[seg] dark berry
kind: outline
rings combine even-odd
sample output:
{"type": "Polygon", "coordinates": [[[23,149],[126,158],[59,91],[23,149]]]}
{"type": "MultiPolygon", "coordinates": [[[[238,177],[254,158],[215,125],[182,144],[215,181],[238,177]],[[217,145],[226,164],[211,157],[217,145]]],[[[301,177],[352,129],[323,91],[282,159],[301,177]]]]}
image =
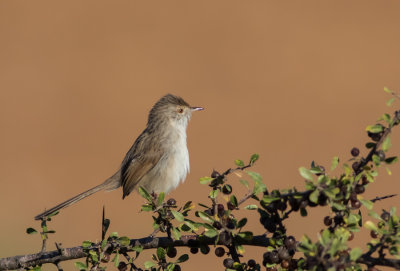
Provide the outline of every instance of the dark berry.
{"type": "Polygon", "coordinates": [[[175,247],[171,247],[167,249],[167,256],[171,258],[172,258],[176,257],[177,253],[177,249],[175,247]]]}
{"type": "Polygon", "coordinates": [[[318,197],[318,203],[320,206],[324,206],[328,204],[327,203],[328,198],[324,193],[320,193],[318,197]]]}
{"type": "Polygon", "coordinates": [[[290,255],[288,249],[284,248],[285,247],[280,247],[280,249],[278,251],[279,258],[282,260],[286,260],[290,258],[290,255]]]}
{"type": "Polygon", "coordinates": [[[173,271],[181,271],[181,267],[179,265],[175,264],[173,271]]]}
{"type": "Polygon", "coordinates": [[[199,248],[197,247],[192,247],[191,246],[190,251],[192,254],[197,254],[199,250],[199,248]]]}
{"type": "Polygon", "coordinates": [[[286,248],[291,249],[289,248],[294,248],[296,244],[296,240],[293,236],[289,236],[285,239],[284,243],[286,247],[286,248]]]}
{"type": "Polygon", "coordinates": [[[254,259],[250,259],[250,261],[249,259],[247,264],[250,268],[254,268],[256,265],[256,261],[254,259]]]}
{"type": "Polygon", "coordinates": [[[210,249],[208,245],[204,245],[206,246],[201,246],[200,249],[201,253],[205,255],[207,255],[210,251],[210,249]]]}
{"type": "Polygon", "coordinates": [[[272,263],[276,263],[275,264],[280,262],[279,256],[277,251],[275,250],[271,252],[270,259],[272,263]]]}
{"type": "Polygon", "coordinates": [[[270,258],[272,253],[268,251],[269,252],[265,252],[263,255],[263,261],[267,263],[271,263],[271,262],[270,258]]]}
{"type": "Polygon", "coordinates": [[[351,206],[356,209],[359,209],[361,206],[361,202],[358,200],[354,201],[351,201],[351,206]]]}
{"type": "Polygon", "coordinates": [[[232,268],[234,263],[234,260],[230,258],[226,258],[225,260],[224,258],[223,265],[227,268],[232,268]]]}
{"type": "Polygon", "coordinates": [[[355,172],[356,171],[359,169],[360,165],[361,164],[357,161],[352,164],[352,168],[355,172]]]}
{"type": "Polygon", "coordinates": [[[357,194],[354,192],[353,191],[350,195],[350,200],[353,201],[357,201],[357,194]]]}
{"type": "Polygon", "coordinates": [[[385,152],[382,150],[380,150],[376,152],[376,155],[379,157],[380,161],[384,161],[386,157],[385,152]]]}
{"type": "Polygon", "coordinates": [[[363,176],[362,179],[362,185],[365,185],[369,183],[369,182],[366,176],[363,176]]]}
{"type": "Polygon", "coordinates": [[[359,184],[357,184],[354,190],[357,194],[361,194],[365,192],[365,187],[363,185],[359,184]]]}
{"type": "Polygon", "coordinates": [[[211,177],[214,178],[216,178],[220,176],[219,172],[218,172],[215,170],[213,170],[212,174],[211,172],[211,177]]]}
{"type": "Polygon", "coordinates": [[[171,198],[169,199],[168,199],[167,203],[168,205],[172,205],[172,206],[176,205],[176,200],[172,198],[171,198]]]}
{"type": "Polygon", "coordinates": [[[230,233],[226,231],[222,231],[219,235],[219,239],[221,243],[221,244],[225,245],[229,245],[232,241],[232,238],[230,233]]]}
{"type": "Polygon", "coordinates": [[[353,157],[357,157],[358,156],[360,152],[358,148],[355,147],[351,149],[351,154],[353,157]]]}
{"type": "Polygon", "coordinates": [[[290,265],[290,262],[287,260],[283,260],[281,263],[281,267],[285,269],[288,269],[290,265]]]}
{"type": "Polygon", "coordinates": [[[128,268],[125,262],[119,262],[118,266],[118,270],[121,271],[126,271],[128,268]]]}
{"type": "Polygon", "coordinates": [[[217,257],[221,257],[225,255],[225,249],[222,247],[217,247],[215,250],[215,254],[217,257]]]}
{"type": "Polygon", "coordinates": [[[343,218],[344,217],[340,215],[336,215],[334,218],[334,221],[336,225],[340,225],[344,222],[343,218]]]}
{"type": "Polygon", "coordinates": [[[300,203],[300,208],[304,208],[303,209],[307,207],[309,203],[309,201],[307,200],[302,200],[300,203]]]}
{"type": "Polygon", "coordinates": [[[231,194],[232,190],[232,186],[228,184],[225,184],[222,188],[222,192],[227,195],[231,194]]]}
{"type": "Polygon", "coordinates": [[[372,238],[377,238],[378,237],[378,233],[374,231],[372,231],[371,230],[370,235],[372,238]]]}
{"type": "Polygon", "coordinates": [[[330,226],[332,223],[332,218],[331,218],[328,216],[327,215],[324,219],[324,222],[325,226],[330,226]]]}
{"type": "Polygon", "coordinates": [[[235,225],[233,221],[232,220],[228,220],[226,226],[228,229],[235,229],[235,225]]]}
{"type": "Polygon", "coordinates": [[[213,227],[217,229],[218,230],[220,230],[222,227],[221,223],[217,221],[216,220],[213,224],[213,227]]]}
{"type": "Polygon", "coordinates": [[[233,203],[229,201],[227,204],[227,208],[230,210],[232,210],[236,209],[236,207],[233,203]]]}
{"type": "Polygon", "coordinates": [[[209,208],[211,209],[207,209],[204,211],[207,215],[212,216],[214,215],[214,211],[213,208],[209,208]]]}
{"type": "Polygon", "coordinates": [[[218,204],[217,206],[218,216],[222,217],[224,214],[224,205],[222,204],[218,204]]]}
{"type": "Polygon", "coordinates": [[[389,213],[385,211],[385,212],[382,213],[381,216],[382,219],[387,222],[388,220],[389,222],[390,217],[390,213],[389,213]]]}

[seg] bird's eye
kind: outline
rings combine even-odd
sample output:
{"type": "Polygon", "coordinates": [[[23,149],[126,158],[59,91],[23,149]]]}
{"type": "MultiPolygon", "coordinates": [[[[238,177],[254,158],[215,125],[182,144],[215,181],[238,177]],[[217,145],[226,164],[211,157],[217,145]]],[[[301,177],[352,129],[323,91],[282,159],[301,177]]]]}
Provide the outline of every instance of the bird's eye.
{"type": "Polygon", "coordinates": [[[183,108],[178,108],[178,113],[183,113],[184,109],[183,111],[183,108]]]}

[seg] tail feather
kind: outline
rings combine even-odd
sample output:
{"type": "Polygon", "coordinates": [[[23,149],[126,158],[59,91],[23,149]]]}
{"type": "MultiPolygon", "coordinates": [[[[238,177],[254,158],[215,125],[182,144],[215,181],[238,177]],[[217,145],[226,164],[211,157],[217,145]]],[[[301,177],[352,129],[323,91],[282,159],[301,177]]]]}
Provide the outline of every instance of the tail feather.
{"type": "Polygon", "coordinates": [[[39,215],[35,216],[35,220],[40,220],[45,217],[53,213],[69,206],[93,194],[102,190],[111,191],[116,189],[121,186],[120,185],[120,171],[118,171],[112,176],[105,181],[105,182],[77,195],[50,209],[45,211],[39,215]]]}

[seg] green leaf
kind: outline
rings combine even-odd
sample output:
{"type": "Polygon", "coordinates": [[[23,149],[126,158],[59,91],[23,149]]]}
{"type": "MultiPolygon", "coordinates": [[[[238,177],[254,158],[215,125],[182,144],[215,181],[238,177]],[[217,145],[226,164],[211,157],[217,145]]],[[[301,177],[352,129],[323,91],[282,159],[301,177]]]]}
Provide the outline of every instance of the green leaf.
{"type": "Polygon", "coordinates": [[[47,216],[47,218],[50,218],[59,214],[59,211],[56,211],[52,213],[47,216]]]}
{"type": "Polygon", "coordinates": [[[256,182],[262,182],[262,178],[260,174],[256,172],[250,171],[245,172],[256,182]]]}
{"type": "Polygon", "coordinates": [[[111,238],[115,237],[118,238],[118,232],[112,232],[110,235],[111,238]]]}
{"type": "Polygon", "coordinates": [[[141,196],[150,202],[152,202],[152,198],[150,194],[142,187],[139,187],[138,191],[141,196]]]}
{"type": "Polygon", "coordinates": [[[201,218],[205,221],[209,223],[213,223],[214,222],[212,218],[210,216],[203,212],[199,211],[197,213],[199,216],[201,218]]]}
{"type": "Polygon", "coordinates": [[[383,126],[381,125],[369,125],[366,127],[366,131],[373,133],[379,133],[383,131],[383,126]]]}
{"type": "Polygon", "coordinates": [[[172,227],[172,232],[175,240],[180,240],[181,236],[181,232],[177,229],[178,228],[172,227]]]}
{"type": "Polygon", "coordinates": [[[29,234],[34,234],[38,233],[37,230],[36,230],[33,228],[30,227],[26,229],[26,233],[29,234]]]}
{"type": "Polygon", "coordinates": [[[242,184],[247,188],[249,188],[249,184],[247,180],[245,180],[241,179],[240,182],[242,184]]]}
{"type": "Polygon", "coordinates": [[[209,196],[211,199],[215,199],[218,195],[219,194],[219,190],[216,189],[214,190],[215,189],[211,190],[209,196]]]}
{"type": "Polygon", "coordinates": [[[87,265],[81,262],[75,262],[74,264],[77,269],[82,270],[86,270],[88,269],[87,265]]]}
{"type": "Polygon", "coordinates": [[[174,263],[170,263],[167,265],[167,269],[165,270],[169,271],[173,271],[175,267],[175,264],[174,263]]]}
{"type": "Polygon", "coordinates": [[[205,229],[204,235],[210,238],[212,238],[218,235],[218,231],[213,227],[211,225],[205,224],[204,224],[206,231],[205,229]]]}
{"type": "Polygon", "coordinates": [[[141,206],[141,210],[146,212],[151,211],[153,210],[153,206],[148,204],[145,204],[141,206]]]}
{"type": "Polygon", "coordinates": [[[117,251],[115,256],[113,260],[112,261],[114,262],[114,266],[117,267],[118,267],[120,261],[119,260],[119,252],[117,251]]]}
{"type": "Polygon", "coordinates": [[[360,201],[368,210],[372,210],[373,206],[373,202],[369,200],[365,200],[361,199],[360,201]]]}
{"type": "Polygon", "coordinates": [[[317,190],[315,190],[311,193],[309,197],[310,201],[314,203],[318,203],[318,199],[320,192],[319,194],[319,190],[315,189],[317,190]]]}
{"type": "Polygon", "coordinates": [[[237,225],[237,228],[241,228],[245,226],[247,222],[247,218],[244,218],[240,220],[237,225]]]}
{"type": "Polygon", "coordinates": [[[391,122],[391,118],[389,114],[386,113],[382,115],[382,119],[388,123],[390,124],[391,122]]]}
{"type": "Polygon", "coordinates": [[[252,205],[248,205],[243,208],[249,210],[254,210],[258,209],[258,206],[253,204],[252,205]]]}
{"type": "Polygon", "coordinates": [[[338,166],[339,162],[339,158],[340,157],[336,156],[334,157],[333,157],[331,165],[331,171],[332,171],[338,166]]]}
{"type": "Polygon", "coordinates": [[[238,233],[238,236],[243,239],[248,241],[252,239],[253,237],[253,233],[249,231],[246,231],[238,233]]]}
{"type": "Polygon", "coordinates": [[[165,258],[165,256],[166,252],[164,248],[160,247],[158,247],[157,250],[157,256],[159,260],[164,260],[165,258]]]}
{"type": "Polygon", "coordinates": [[[369,143],[366,143],[365,147],[366,145],[366,148],[370,149],[376,146],[376,143],[371,142],[367,142],[369,143]]]}
{"type": "Polygon", "coordinates": [[[386,105],[390,107],[391,105],[392,107],[392,105],[395,100],[395,98],[393,98],[389,99],[386,103],[386,105]]]}
{"type": "Polygon", "coordinates": [[[173,215],[178,221],[182,222],[184,221],[184,217],[181,213],[174,210],[171,210],[171,211],[173,215]]]}
{"type": "Polygon", "coordinates": [[[132,247],[132,250],[139,253],[143,251],[144,247],[143,249],[143,246],[136,246],[132,247]]]}
{"type": "Polygon", "coordinates": [[[130,240],[127,236],[123,236],[123,237],[118,238],[119,243],[123,246],[129,246],[130,244],[130,240]]]}
{"type": "Polygon", "coordinates": [[[313,181],[313,175],[311,171],[304,167],[300,167],[299,170],[301,176],[306,179],[306,180],[313,181]]]}
{"type": "Polygon", "coordinates": [[[382,145],[382,150],[385,152],[387,152],[390,148],[392,146],[391,141],[389,136],[387,136],[383,142],[382,145]]]}
{"type": "Polygon", "coordinates": [[[384,91],[389,94],[392,94],[392,91],[386,87],[384,87],[384,91]]]}
{"type": "Polygon", "coordinates": [[[90,241],[83,241],[82,246],[84,249],[87,249],[92,246],[92,242],[90,241]]]}
{"type": "Polygon", "coordinates": [[[230,201],[233,205],[233,206],[237,207],[238,206],[238,202],[236,197],[233,195],[231,195],[230,200],[230,201]]]}
{"type": "Polygon", "coordinates": [[[203,177],[201,178],[200,179],[200,184],[207,184],[213,180],[213,178],[209,177],[203,177]]]}
{"type": "Polygon", "coordinates": [[[250,159],[250,164],[252,164],[258,160],[259,158],[259,154],[253,154],[250,159]]]}
{"type": "Polygon", "coordinates": [[[352,249],[350,253],[350,259],[351,261],[355,261],[359,258],[360,258],[363,252],[362,252],[361,248],[357,247],[356,247],[352,249]]]}
{"type": "Polygon", "coordinates": [[[238,167],[243,167],[244,166],[244,162],[242,161],[243,160],[237,159],[236,158],[235,163],[238,167]]]}
{"type": "Polygon", "coordinates": [[[366,221],[364,225],[364,227],[370,230],[377,231],[378,231],[378,229],[376,225],[371,221],[366,221]]]}
{"type": "Polygon", "coordinates": [[[392,157],[390,157],[385,159],[385,163],[388,164],[393,164],[398,161],[398,157],[396,156],[392,157]]]}
{"type": "Polygon", "coordinates": [[[182,255],[177,259],[176,263],[179,263],[186,262],[189,258],[188,254],[184,254],[182,255]]]}
{"type": "Polygon", "coordinates": [[[161,205],[163,202],[165,197],[165,193],[163,192],[161,192],[158,197],[158,205],[161,205]]]}
{"type": "Polygon", "coordinates": [[[144,267],[147,269],[151,268],[157,265],[153,262],[151,261],[147,261],[144,263],[144,267]]]}

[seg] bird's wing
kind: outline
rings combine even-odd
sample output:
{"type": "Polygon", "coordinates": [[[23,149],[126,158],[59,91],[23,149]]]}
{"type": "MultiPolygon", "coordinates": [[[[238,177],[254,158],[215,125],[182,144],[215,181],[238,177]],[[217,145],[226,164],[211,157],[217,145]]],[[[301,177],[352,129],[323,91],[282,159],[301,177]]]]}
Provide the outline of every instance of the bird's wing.
{"type": "Polygon", "coordinates": [[[159,150],[160,146],[155,142],[152,144],[149,142],[144,142],[143,135],[146,131],[136,140],[136,141],[129,152],[127,154],[123,162],[121,169],[121,178],[123,189],[123,198],[130,194],[143,177],[158,163],[161,158],[161,151],[159,150]],[[143,147],[146,146],[146,149],[143,147]]]}

